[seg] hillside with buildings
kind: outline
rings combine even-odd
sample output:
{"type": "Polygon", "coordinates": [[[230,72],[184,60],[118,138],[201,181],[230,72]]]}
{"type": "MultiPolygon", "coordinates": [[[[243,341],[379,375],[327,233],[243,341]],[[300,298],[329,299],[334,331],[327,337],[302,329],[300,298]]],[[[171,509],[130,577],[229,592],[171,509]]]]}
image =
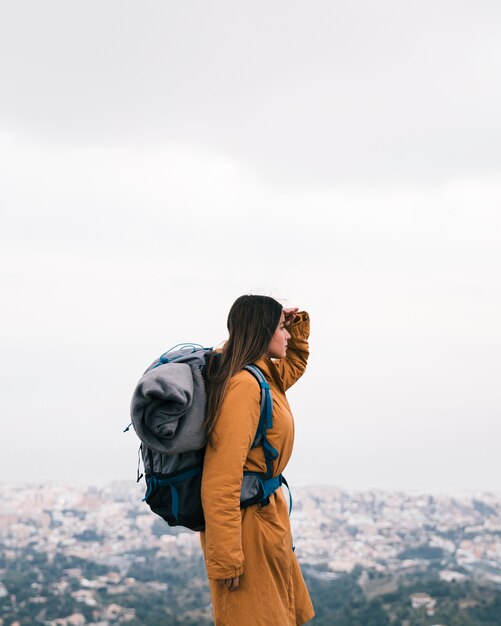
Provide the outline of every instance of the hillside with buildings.
{"type": "MultiPolygon", "coordinates": [[[[459,626],[499,626],[501,611],[501,496],[489,492],[455,497],[380,491],[349,492],[333,487],[294,488],[294,508],[291,520],[296,550],[317,611],[313,624],[344,626],[428,625],[459,626]]],[[[204,626],[212,623],[208,588],[198,534],[169,527],[142,502],[143,486],[115,482],[102,488],[67,485],[17,485],[3,483],[0,507],[0,626],[81,626],[85,624],[142,626],[190,624],[204,626]]]]}

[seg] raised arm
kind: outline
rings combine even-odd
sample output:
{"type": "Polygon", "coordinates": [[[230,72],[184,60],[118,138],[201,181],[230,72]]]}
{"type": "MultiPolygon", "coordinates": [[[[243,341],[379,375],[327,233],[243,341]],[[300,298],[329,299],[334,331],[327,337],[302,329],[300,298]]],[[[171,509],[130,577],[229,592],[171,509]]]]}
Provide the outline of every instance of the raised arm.
{"type": "Polygon", "coordinates": [[[206,564],[209,578],[216,580],[229,579],[242,575],[244,568],[244,558],[241,541],[241,519],[240,496],[244,465],[255,436],[260,416],[260,388],[251,374],[242,370],[230,380],[220,414],[213,431],[213,443],[207,446],[202,477],[202,501],[206,525],[205,539],[206,545],[206,564]]]}
{"type": "Polygon", "coordinates": [[[288,344],[285,358],[274,361],[282,380],[285,390],[291,387],[302,375],[305,371],[309,354],[308,340],[310,329],[310,321],[309,314],[304,311],[296,313],[295,319],[288,328],[291,335],[288,344]]]}

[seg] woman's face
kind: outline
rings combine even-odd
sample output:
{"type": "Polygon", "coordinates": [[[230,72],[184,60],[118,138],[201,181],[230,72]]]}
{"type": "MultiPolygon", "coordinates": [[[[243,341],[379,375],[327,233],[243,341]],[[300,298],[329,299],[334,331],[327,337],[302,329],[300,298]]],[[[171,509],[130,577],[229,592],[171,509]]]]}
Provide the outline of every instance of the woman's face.
{"type": "Polygon", "coordinates": [[[268,346],[267,356],[274,358],[283,358],[286,356],[287,344],[290,337],[291,336],[285,326],[285,315],[282,310],[280,321],[268,346]]]}

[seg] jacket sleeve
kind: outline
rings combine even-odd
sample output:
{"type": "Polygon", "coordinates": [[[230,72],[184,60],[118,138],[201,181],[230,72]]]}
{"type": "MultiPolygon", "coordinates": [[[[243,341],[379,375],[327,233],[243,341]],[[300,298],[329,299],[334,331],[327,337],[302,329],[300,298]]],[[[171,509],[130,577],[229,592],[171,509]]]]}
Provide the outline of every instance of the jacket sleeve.
{"type": "Polygon", "coordinates": [[[275,363],[283,383],[285,391],[291,387],[302,375],[305,371],[309,354],[309,350],[308,339],[310,331],[310,321],[309,314],[304,311],[296,313],[296,318],[289,329],[291,336],[289,340],[285,357],[274,362],[275,363]]]}
{"type": "Polygon", "coordinates": [[[252,374],[242,371],[231,378],[225,395],[220,413],[213,431],[212,442],[207,446],[204,461],[201,493],[205,519],[205,554],[208,577],[216,580],[230,578],[242,575],[244,570],[244,555],[242,549],[240,496],[244,465],[249,451],[254,440],[260,417],[260,388],[252,374]]]}

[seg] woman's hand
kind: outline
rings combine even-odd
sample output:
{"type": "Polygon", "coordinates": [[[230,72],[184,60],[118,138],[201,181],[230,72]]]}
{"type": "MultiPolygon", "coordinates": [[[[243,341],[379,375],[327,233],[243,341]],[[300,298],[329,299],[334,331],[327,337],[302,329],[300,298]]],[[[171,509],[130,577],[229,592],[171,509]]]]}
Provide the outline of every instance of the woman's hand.
{"type": "Polygon", "coordinates": [[[226,587],[231,591],[232,591],[238,588],[239,584],[239,576],[236,577],[227,579],[218,580],[217,582],[221,585],[226,587]]]}
{"type": "Polygon", "coordinates": [[[286,326],[290,326],[294,321],[296,317],[296,315],[299,309],[298,307],[294,307],[290,308],[284,308],[283,310],[285,318],[285,324],[286,326]]]}

